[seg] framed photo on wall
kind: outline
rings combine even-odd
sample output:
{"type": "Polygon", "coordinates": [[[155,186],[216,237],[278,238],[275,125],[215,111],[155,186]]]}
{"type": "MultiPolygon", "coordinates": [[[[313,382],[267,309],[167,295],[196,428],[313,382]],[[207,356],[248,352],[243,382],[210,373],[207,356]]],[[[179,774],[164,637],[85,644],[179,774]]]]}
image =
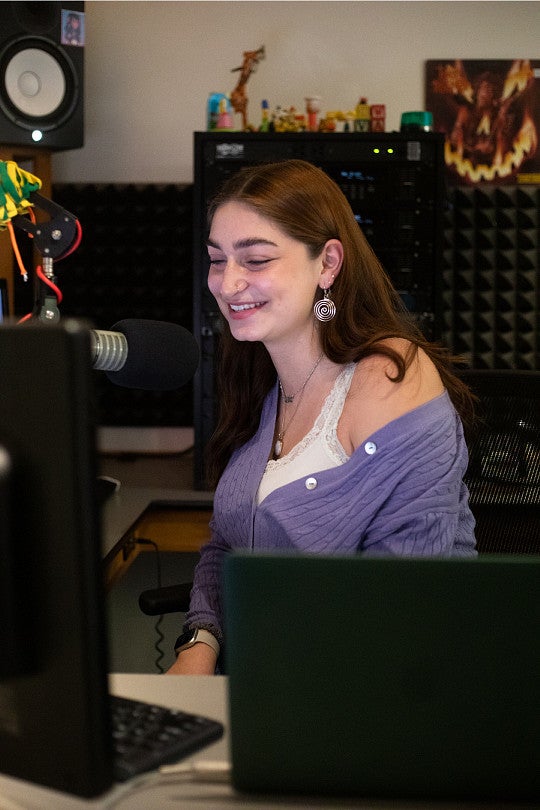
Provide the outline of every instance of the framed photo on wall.
{"type": "Polygon", "coordinates": [[[432,112],[434,130],[445,134],[445,160],[449,183],[457,185],[528,183],[540,184],[540,60],[524,59],[486,60],[439,59],[427,61],[425,71],[425,109],[432,112]]]}

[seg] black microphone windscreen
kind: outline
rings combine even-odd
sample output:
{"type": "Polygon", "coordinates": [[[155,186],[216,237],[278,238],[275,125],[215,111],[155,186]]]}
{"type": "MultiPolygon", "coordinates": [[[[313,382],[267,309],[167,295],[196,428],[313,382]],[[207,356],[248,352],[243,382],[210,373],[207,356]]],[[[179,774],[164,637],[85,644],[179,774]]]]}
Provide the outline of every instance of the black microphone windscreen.
{"type": "Polygon", "coordinates": [[[124,319],[113,326],[111,331],[120,332],[125,335],[128,346],[128,356],[122,369],[112,372],[106,372],[107,376],[114,384],[130,388],[157,391],[175,390],[189,382],[196,372],[199,362],[199,348],[192,334],[180,325],[167,322],[145,319],[124,319]]]}

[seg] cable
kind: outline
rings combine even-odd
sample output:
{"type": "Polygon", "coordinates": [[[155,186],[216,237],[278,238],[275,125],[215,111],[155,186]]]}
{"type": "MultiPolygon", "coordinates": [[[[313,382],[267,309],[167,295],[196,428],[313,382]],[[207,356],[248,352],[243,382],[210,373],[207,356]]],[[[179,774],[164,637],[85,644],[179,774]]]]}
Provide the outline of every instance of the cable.
{"type": "Polygon", "coordinates": [[[51,288],[55,295],[57,299],[58,304],[62,302],[63,295],[61,291],[56,284],[44,274],[41,266],[36,266],[36,274],[41,281],[51,288]]]}
{"type": "MultiPolygon", "coordinates": [[[[230,786],[231,774],[231,764],[227,761],[208,761],[202,760],[186,761],[168,766],[163,766],[157,771],[150,772],[142,775],[130,782],[117,786],[118,794],[111,796],[105,807],[109,810],[119,810],[123,804],[127,808],[132,806],[134,797],[140,796],[144,793],[169,786],[184,785],[191,783],[220,784],[225,787],[230,786]]],[[[229,796],[228,791],[225,795],[228,804],[229,796]]],[[[174,802],[174,798],[167,797],[170,801],[174,802]]]]}
{"type": "Polygon", "coordinates": [[[229,761],[213,760],[204,760],[202,759],[189,762],[182,762],[161,766],[159,770],[162,776],[178,776],[182,775],[189,778],[193,781],[199,781],[212,783],[223,782],[229,783],[231,775],[231,765],[229,761]]]}
{"type": "MultiPolygon", "coordinates": [[[[161,626],[164,617],[162,613],[157,619],[154,626],[157,638],[154,644],[154,648],[157,654],[155,661],[156,668],[160,674],[164,674],[164,668],[161,663],[165,655],[161,645],[164,641],[165,637],[161,630],[161,626]]],[[[161,559],[158,545],[155,541],[144,538],[138,538],[137,543],[144,545],[151,545],[155,551],[156,569],[156,574],[157,588],[162,588],[162,580],[161,559]]]]}
{"type": "Polygon", "coordinates": [[[162,613],[158,618],[155,623],[154,628],[157,636],[157,640],[154,644],[154,648],[157,654],[156,656],[155,663],[156,668],[160,674],[164,674],[164,668],[161,663],[164,657],[164,653],[161,645],[164,641],[165,637],[160,628],[162,622],[164,617],[162,613]]]}
{"type": "MultiPolygon", "coordinates": [[[[28,274],[21,256],[12,222],[9,221],[5,223],[9,231],[12,248],[15,256],[20,273],[24,280],[28,281],[28,274]]],[[[57,303],[60,304],[63,298],[63,294],[58,286],[44,274],[41,266],[37,266],[35,270],[37,277],[52,290],[57,299],[57,303]]],[[[70,255],[78,248],[82,239],[82,227],[79,221],[75,219],[76,237],[73,242],[64,254],[56,258],[56,262],[60,261],[70,255]]],[[[29,313],[18,320],[18,323],[23,323],[32,318],[33,313],[29,313]]],[[[33,209],[28,209],[29,217],[35,224],[36,220],[33,209]]],[[[29,238],[33,238],[33,234],[27,234],[29,238]]]]}
{"type": "MultiPolygon", "coordinates": [[[[51,289],[56,297],[58,304],[62,302],[63,295],[61,291],[56,284],[44,274],[41,266],[37,266],[35,271],[38,278],[51,289]]],[[[31,312],[19,319],[18,323],[20,324],[25,322],[33,317],[33,313],[31,312]]]]}
{"type": "Polygon", "coordinates": [[[75,239],[71,246],[67,250],[67,251],[60,256],[56,258],[56,262],[63,260],[65,258],[74,252],[78,247],[82,239],[82,227],[79,220],[75,220],[75,223],[77,234],[75,239]]]}
{"type": "Polygon", "coordinates": [[[28,279],[28,273],[25,267],[21,256],[16,238],[14,229],[11,221],[7,221],[6,225],[9,232],[12,247],[19,269],[21,275],[25,281],[28,279]]]}

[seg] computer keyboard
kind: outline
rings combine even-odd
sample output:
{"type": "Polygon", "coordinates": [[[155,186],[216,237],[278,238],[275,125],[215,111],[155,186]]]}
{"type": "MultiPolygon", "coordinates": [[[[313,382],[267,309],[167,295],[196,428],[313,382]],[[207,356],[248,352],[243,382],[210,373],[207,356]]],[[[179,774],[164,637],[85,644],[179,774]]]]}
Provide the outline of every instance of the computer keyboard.
{"type": "Polygon", "coordinates": [[[223,733],[223,725],[208,718],[134,700],[111,695],[113,745],[115,757],[114,769],[116,781],[123,782],[137,775],[182,758],[219,739],[223,733]]]}

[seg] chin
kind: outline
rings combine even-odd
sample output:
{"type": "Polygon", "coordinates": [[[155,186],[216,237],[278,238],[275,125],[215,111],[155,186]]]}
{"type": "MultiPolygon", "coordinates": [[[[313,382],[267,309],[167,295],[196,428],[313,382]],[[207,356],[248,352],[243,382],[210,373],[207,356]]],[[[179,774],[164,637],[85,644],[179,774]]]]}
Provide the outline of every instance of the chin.
{"type": "Polygon", "coordinates": [[[229,322],[231,334],[234,339],[238,341],[245,342],[247,341],[252,342],[261,341],[262,339],[260,333],[257,333],[250,329],[240,327],[236,324],[231,325],[229,322]]]}

